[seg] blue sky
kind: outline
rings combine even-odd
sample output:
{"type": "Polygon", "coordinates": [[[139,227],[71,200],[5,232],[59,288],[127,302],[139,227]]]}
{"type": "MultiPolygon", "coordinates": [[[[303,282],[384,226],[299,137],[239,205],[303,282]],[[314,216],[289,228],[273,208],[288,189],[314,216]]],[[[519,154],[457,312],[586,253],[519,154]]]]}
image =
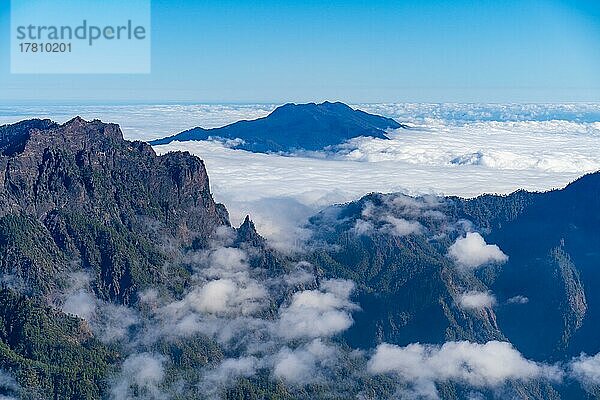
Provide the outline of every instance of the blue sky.
{"type": "Polygon", "coordinates": [[[269,102],[339,100],[350,102],[539,102],[600,101],[600,3],[592,1],[547,0],[543,1],[430,1],[253,1],[180,1],[152,0],[152,63],[151,74],[95,75],[11,75],[9,55],[10,15],[9,0],[0,0],[0,101],[5,102],[108,102],[269,102]]]}

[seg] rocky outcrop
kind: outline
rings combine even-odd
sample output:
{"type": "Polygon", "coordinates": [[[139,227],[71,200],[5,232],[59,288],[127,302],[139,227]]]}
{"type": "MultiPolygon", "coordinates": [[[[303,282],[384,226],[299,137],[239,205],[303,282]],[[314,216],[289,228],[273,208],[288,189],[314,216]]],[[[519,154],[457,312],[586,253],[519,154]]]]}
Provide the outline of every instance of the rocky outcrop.
{"type": "Polygon", "coordinates": [[[584,176],[563,189],[542,193],[519,191],[506,196],[485,195],[474,199],[446,198],[410,198],[400,195],[371,194],[360,200],[322,212],[312,219],[311,228],[317,250],[313,262],[322,268],[326,275],[345,277],[359,283],[360,301],[366,315],[356,315],[356,324],[348,330],[349,339],[358,345],[379,340],[406,343],[417,341],[469,340],[482,341],[493,339],[508,340],[527,356],[536,359],[564,360],[584,350],[594,353],[600,349],[600,343],[595,332],[600,319],[600,298],[590,289],[596,286],[600,277],[596,266],[600,263],[600,215],[596,212],[600,207],[600,172],[584,176]],[[480,232],[487,242],[498,246],[509,258],[500,265],[483,265],[467,273],[456,267],[448,256],[448,249],[464,227],[480,232]],[[497,304],[466,311],[457,305],[460,293],[471,290],[493,294],[497,304]],[[390,223],[401,219],[420,223],[421,229],[394,237],[390,223]],[[378,332],[377,339],[366,332],[378,332]]]}
{"type": "Polygon", "coordinates": [[[44,292],[59,284],[58,279],[76,262],[97,278],[96,292],[101,297],[128,303],[138,287],[161,279],[160,267],[173,256],[162,248],[166,241],[185,247],[201,248],[206,245],[217,226],[229,225],[227,212],[223,206],[215,203],[210,192],[208,177],[203,162],[189,153],[177,152],[159,156],[146,143],[125,141],[118,125],[94,121],[88,122],[78,117],[60,125],[44,120],[27,121],[0,127],[0,224],[5,240],[0,243],[0,269],[34,291],[44,292]],[[21,236],[28,240],[10,240],[21,236]]]}
{"type": "MultiPolygon", "coordinates": [[[[0,370],[9,371],[23,387],[21,398],[108,398],[108,383],[125,354],[119,344],[101,344],[84,321],[47,306],[50,295],[65,285],[64,279],[71,271],[86,272],[95,295],[106,302],[119,303],[141,312],[150,306],[136,303],[140,290],[151,288],[168,298],[179,299],[188,295],[195,266],[189,266],[189,250],[204,249],[219,243],[241,249],[254,277],[274,287],[262,316],[268,320],[278,317],[278,304],[287,304],[296,287],[281,284],[282,273],[313,270],[313,277],[294,284],[303,290],[318,290],[325,278],[347,278],[357,283],[352,300],[361,306],[352,313],[353,325],[333,341],[341,343],[347,357],[356,348],[371,349],[382,341],[398,345],[466,340],[482,343],[491,340],[508,340],[529,359],[565,363],[584,349],[592,355],[600,349],[597,327],[600,320],[600,298],[592,289],[597,286],[600,236],[600,174],[588,175],[563,190],[546,193],[518,192],[508,196],[482,196],[472,200],[373,194],[351,203],[331,208],[311,219],[312,236],[303,256],[277,254],[259,234],[249,216],[238,229],[231,229],[225,208],[213,201],[203,161],[183,151],[157,156],[147,143],[125,141],[117,125],[76,118],[62,125],[46,120],[33,120],[0,127],[0,370]],[[509,258],[497,264],[487,262],[462,270],[448,251],[457,238],[475,229],[488,243],[497,245],[509,258]],[[479,293],[478,300],[463,301],[466,293],[479,293]]],[[[168,374],[171,383],[175,376],[200,376],[206,364],[241,355],[234,349],[227,354],[213,339],[200,335],[161,342],[147,350],[169,355],[168,374]]],[[[266,372],[256,379],[241,380],[225,398],[251,397],[299,398],[266,372]]],[[[544,399],[560,397],[552,382],[534,379],[507,383],[510,397],[544,399]]],[[[465,398],[473,393],[449,381],[437,386],[441,399],[465,398]]],[[[369,376],[369,385],[388,394],[384,399],[398,394],[396,386],[369,376]]],[[[349,372],[365,368],[351,356],[348,360],[349,372]]],[[[318,384],[300,398],[320,398],[318,384]]],[[[331,385],[341,394],[346,389],[332,376],[331,385]]],[[[353,387],[354,395],[365,393],[363,380],[353,387]]],[[[581,391],[562,398],[582,398],[581,391]]],[[[483,397],[494,398],[495,393],[486,392],[483,397]]]]}
{"type": "Polygon", "coordinates": [[[554,248],[550,253],[550,263],[555,265],[555,269],[554,273],[558,281],[562,284],[563,288],[560,304],[560,309],[563,320],[563,332],[558,346],[563,350],[567,348],[572,337],[578,329],[582,326],[587,310],[587,303],[585,291],[577,269],[571,260],[570,256],[563,251],[562,248],[554,248]]]}

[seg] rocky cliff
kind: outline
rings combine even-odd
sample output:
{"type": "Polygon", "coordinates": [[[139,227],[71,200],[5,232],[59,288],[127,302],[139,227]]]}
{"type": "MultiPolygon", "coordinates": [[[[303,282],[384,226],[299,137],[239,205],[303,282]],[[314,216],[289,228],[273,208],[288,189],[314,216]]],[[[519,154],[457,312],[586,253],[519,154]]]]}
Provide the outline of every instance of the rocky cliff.
{"type": "Polygon", "coordinates": [[[0,128],[0,394],[28,399],[165,398],[287,399],[356,398],[374,399],[419,396],[424,387],[431,399],[483,398],[564,399],[592,396],[599,390],[546,376],[544,372],[567,364],[582,352],[595,355],[599,350],[600,297],[593,289],[600,280],[599,236],[600,174],[586,176],[562,190],[545,193],[516,192],[508,196],[484,196],[474,199],[372,194],[354,202],[328,208],[312,218],[307,228],[313,232],[303,255],[281,256],[258,234],[249,216],[239,228],[231,228],[225,207],[214,202],[204,164],[195,156],[179,152],[157,156],[147,143],[125,141],[117,125],[76,118],[62,125],[46,120],[30,120],[0,128]],[[506,351],[508,340],[516,347],[507,349],[530,375],[509,374],[497,379],[494,359],[478,372],[478,356],[442,360],[455,366],[453,376],[445,367],[440,380],[419,364],[412,382],[398,375],[372,373],[373,352],[381,345],[406,351],[427,344],[421,362],[445,345],[468,350],[490,343],[506,351]],[[3,377],[4,370],[16,378],[16,384],[3,377]],[[521,354],[542,364],[521,360],[521,354]]]}
{"type": "Polygon", "coordinates": [[[207,174],[202,161],[186,153],[171,153],[158,157],[146,143],[125,141],[117,125],[75,118],[61,125],[45,120],[32,120],[0,128],[0,233],[1,271],[34,291],[44,291],[57,284],[57,280],[76,263],[99,278],[96,290],[101,297],[127,303],[136,289],[152,281],[162,280],[160,268],[170,257],[169,253],[159,248],[167,238],[181,246],[203,247],[219,225],[229,225],[226,209],[212,200],[207,174]]]}

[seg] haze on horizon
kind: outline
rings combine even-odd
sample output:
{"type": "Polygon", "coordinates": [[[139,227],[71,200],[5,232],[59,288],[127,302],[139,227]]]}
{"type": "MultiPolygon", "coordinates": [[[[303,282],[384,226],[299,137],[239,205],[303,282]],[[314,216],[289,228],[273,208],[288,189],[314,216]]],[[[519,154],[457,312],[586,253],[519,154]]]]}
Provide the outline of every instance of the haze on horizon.
{"type": "MultiPolygon", "coordinates": [[[[269,0],[261,2],[221,1],[196,2],[188,0],[178,2],[177,7],[165,0],[153,0],[152,5],[152,70],[151,74],[79,75],[10,75],[8,51],[0,54],[0,102],[204,102],[297,102],[335,100],[353,103],[374,102],[541,102],[598,101],[600,94],[600,3],[586,0],[511,1],[471,3],[465,0],[446,2],[427,0],[420,2],[375,0],[371,2],[351,1],[281,3],[269,0]]],[[[0,25],[8,34],[10,22],[9,0],[0,3],[0,25]]],[[[8,48],[9,34],[0,35],[0,48],[8,48]]]]}

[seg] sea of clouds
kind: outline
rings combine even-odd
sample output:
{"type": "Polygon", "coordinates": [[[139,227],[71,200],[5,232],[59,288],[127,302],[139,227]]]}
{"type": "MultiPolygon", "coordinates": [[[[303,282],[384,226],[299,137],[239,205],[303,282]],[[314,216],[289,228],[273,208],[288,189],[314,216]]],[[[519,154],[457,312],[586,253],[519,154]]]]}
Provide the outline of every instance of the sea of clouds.
{"type": "MultiPolygon", "coordinates": [[[[558,365],[529,360],[508,342],[477,343],[453,340],[442,344],[413,343],[403,346],[386,343],[365,351],[355,351],[345,354],[333,338],[353,325],[353,312],[361,307],[352,300],[353,282],[342,280],[316,281],[309,264],[299,262],[296,269],[283,275],[269,276],[263,271],[249,267],[247,251],[231,247],[233,233],[226,227],[209,250],[181,256],[194,267],[193,283],[181,298],[164,297],[151,288],[140,296],[141,310],[102,302],[93,295],[88,274],[72,274],[70,290],[57,296],[56,307],[87,320],[99,339],[107,343],[121,341],[129,354],[111,384],[111,396],[116,399],[133,398],[137,392],[148,398],[165,398],[169,383],[164,381],[170,360],[152,351],[152,345],[162,339],[186,338],[199,333],[211,337],[226,349],[238,350],[217,364],[198,372],[196,386],[206,395],[218,397],[218,389],[231,383],[237,377],[250,377],[265,369],[273,377],[290,385],[312,382],[331,382],[344,366],[342,357],[354,357],[353,363],[364,363],[367,375],[393,375],[401,385],[398,397],[438,398],[436,383],[452,381],[466,384],[475,390],[500,388],[507,381],[539,379],[556,382],[569,378],[595,388],[600,382],[600,355],[581,355],[558,365]],[[269,319],[263,314],[282,293],[290,293],[269,319]]],[[[319,209],[333,203],[354,200],[369,192],[395,192],[473,196],[483,193],[506,193],[517,189],[544,190],[562,186],[585,173],[600,169],[600,105],[481,105],[387,104],[359,106],[364,110],[390,116],[409,124],[412,129],[390,132],[390,140],[356,139],[328,152],[288,156],[255,154],[229,148],[219,142],[188,142],[155,147],[158,153],[186,149],[205,160],[215,198],[228,206],[235,224],[247,213],[251,214],[259,229],[276,246],[285,250],[300,248],[306,232],[301,223],[319,209]]],[[[121,124],[126,138],[149,140],[196,126],[210,127],[266,115],[275,105],[146,105],[142,106],[102,106],[0,107],[0,124],[35,117],[49,117],[61,123],[77,115],[121,124]]],[[[479,233],[466,231],[448,248],[448,257],[467,272],[488,263],[504,263],[510,255],[492,243],[487,243],[479,233]]],[[[421,234],[425,228],[410,215],[380,215],[366,205],[355,233],[362,234],[379,226],[394,235],[421,234]]],[[[494,307],[498,301],[493,293],[467,287],[456,299],[457,305],[468,311],[494,307]]],[[[9,394],[18,390],[12,376],[0,370],[0,390],[9,394]]],[[[421,209],[411,198],[399,196],[395,204],[405,210],[421,209]]],[[[516,295],[506,301],[522,305],[529,299],[516,295]]],[[[351,375],[349,381],[362,377],[351,375]]]]}
{"type": "Polygon", "coordinates": [[[402,192],[410,194],[426,193],[470,197],[485,193],[509,193],[517,189],[546,190],[562,187],[585,173],[600,170],[600,157],[597,151],[600,141],[600,105],[526,106],[432,105],[361,105],[361,109],[392,117],[411,126],[409,130],[403,129],[388,133],[390,140],[358,138],[326,152],[290,156],[258,154],[232,149],[219,142],[176,142],[155,148],[160,153],[176,150],[187,150],[205,159],[216,199],[226,204],[235,223],[249,213],[256,222],[260,232],[284,247],[294,244],[302,234],[299,227],[309,215],[330,204],[354,200],[370,192],[402,192]]]}
{"type": "MultiPolygon", "coordinates": [[[[238,224],[248,213],[255,220],[258,230],[280,248],[290,248],[302,241],[304,232],[301,226],[308,216],[331,204],[351,201],[371,192],[402,192],[410,194],[437,194],[470,197],[485,193],[509,193],[517,189],[546,190],[562,187],[585,173],[600,170],[600,104],[422,104],[405,103],[401,104],[361,104],[352,107],[394,118],[411,128],[389,132],[389,140],[360,137],[326,152],[292,155],[258,154],[232,149],[219,142],[175,142],[154,148],[159,153],[177,150],[189,151],[205,160],[215,198],[227,206],[233,223],[238,224]]],[[[217,127],[243,119],[264,117],[278,105],[272,104],[170,105],[0,106],[0,123],[8,123],[32,117],[44,117],[63,122],[78,114],[85,118],[119,123],[127,139],[149,140],[174,134],[193,127],[217,127]]]]}
{"type": "MultiPolygon", "coordinates": [[[[287,269],[268,271],[250,265],[251,247],[234,248],[235,230],[224,226],[218,229],[206,250],[180,252],[179,258],[192,269],[191,284],[181,296],[175,297],[150,287],[139,295],[139,308],[130,308],[97,299],[91,288],[92,277],[82,272],[71,274],[69,289],[55,295],[53,305],[65,312],[85,319],[98,338],[105,343],[119,342],[123,347],[126,357],[119,370],[110,380],[111,398],[118,400],[141,398],[166,399],[178,391],[217,400],[225,389],[235,384],[238,378],[251,378],[262,374],[284,384],[291,392],[310,384],[320,385],[329,393],[342,394],[359,389],[357,399],[374,398],[362,389],[362,383],[374,377],[386,376],[392,380],[396,393],[390,398],[440,399],[439,385],[451,382],[472,389],[473,398],[480,398],[480,392],[492,391],[498,399],[516,398],[509,392],[504,393],[510,383],[536,380],[556,384],[574,381],[593,392],[600,383],[600,354],[590,355],[584,354],[555,363],[529,359],[509,342],[493,340],[480,343],[462,340],[439,343],[411,343],[404,346],[383,342],[370,349],[349,349],[335,339],[354,324],[353,314],[361,309],[353,295],[356,288],[352,281],[343,279],[321,279],[314,274],[315,268],[300,257],[287,269]],[[193,339],[198,334],[212,338],[223,348],[224,358],[196,370],[184,383],[167,381],[167,372],[174,361],[168,356],[156,352],[156,342],[193,339]]],[[[468,274],[486,265],[505,263],[510,256],[495,244],[489,243],[465,220],[452,221],[442,212],[443,200],[430,196],[415,198],[403,195],[385,196],[382,206],[366,200],[350,234],[356,235],[387,234],[396,236],[421,235],[436,237],[456,231],[458,235],[448,248],[446,256],[453,261],[457,272],[468,274]],[[421,217],[432,221],[427,225],[421,217]]],[[[455,294],[455,304],[467,313],[492,312],[499,303],[493,293],[465,286],[455,294]]],[[[505,301],[522,305],[528,301],[525,296],[516,296],[505,301]]],[[[324,216],[331,225],[337,218],[333,212],[324,216]]],[[[15,381],[8,375],[4,374],[7,388],[15,381]]]]}

